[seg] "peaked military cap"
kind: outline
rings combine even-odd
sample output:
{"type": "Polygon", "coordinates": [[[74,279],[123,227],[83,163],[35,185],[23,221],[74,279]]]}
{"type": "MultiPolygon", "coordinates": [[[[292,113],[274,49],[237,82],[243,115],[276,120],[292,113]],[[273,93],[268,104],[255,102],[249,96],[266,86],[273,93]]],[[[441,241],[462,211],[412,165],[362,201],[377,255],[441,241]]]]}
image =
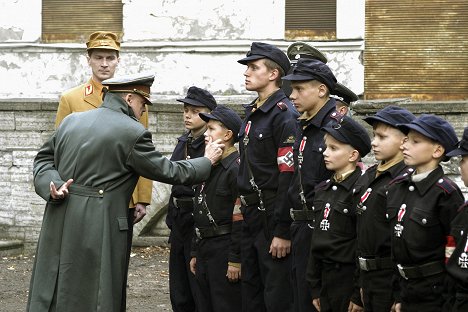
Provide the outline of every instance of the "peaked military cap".
{"type": "Polygon", "coordinates": [[[334,90],[337,81],[334,75],[328,66],[322,62],[317,60],[311,59],[299,59],[295,67],[293,67],[290,74],[282,78],[283,80],[298,81],[317,80],[323,83],[328,87],[330,91],[334,90]]]}
{"type": "Polygon", "coordinates": [[[129,75],[111,78],[103,81],[102,84],[108,87],[108,92],[119,93],[135,93],[140,95],[144,97],[148,105],[152,105],[150,98],[150,88],[154,81],[155,76],[151,74],[136,74],[132,75],[129,75]]]}
{"type": "Polygon", "coordinates": [[[320,51],[314,47],[304,42],[299,41],[291,44],[287,49],[287,55],[291,62],[291,63],[295,63],[298,59],[302,58],[306,58],[315,59],[325,63],[329,62],[328,61],[325,55],[320,51]]]}
{"type": "Polygon", "coordinates": [[[458,143],[458,147],[447,154],[447,156],[451,157],[456,156],[463,155],[461,156],[468,155],[468,127],[465,127],[463,135],[461,141],[458,143]]]}
{"type": "Polygon", "coordinates": [[[211,93],[206,90],[199,88],[195,86],[193,86],[188,89],[186,97],[181,99],[175,99],[178,101],[187,104],[200,107],[206,107],[212,110],[217,106],[216,100],[214,98],[211,94],[211,93]]]}
{"type": "Polygon", "coordinates": [[[412,113],[405,109],[397,106],[390,105],[380,110],[374,115],[363,118],[364,121],[371,125],[372,125],[376,122],[381,122],[396,128],[400,125],[409,123],[416,118],[412,113]]]}
{"type": "Polygon", "coordinates": [[[333,121],[320,129],[326,132],[337,140],[343,143],[348,144],[358,151],[361,157],[365,156],[370,152],[371,148],[371,141],[369,136],[365,128],[356,121],[351,118],[345,115],[341,120],[333,121]]]}
{"type": "Polygon", "coordinates": [[[242,120],[236,112],[226,106],[222,105],[218,105],[216,108],[209,113],[199,113],[200,118],[206,122],[210,120],[216,120],[220,122],[225,125],[228,129],[232,131],[234,135],[234,142],[238,142],[238,135],[242,122],[242,120]]]}
{"type": "Polygon", "coordinates": [[[117,35],[111,32],[98,31],[91,34],[87,43],[86,42],[87,48],[87,50],[94,49],[104,49],[120,51],[120,43],[118,39],[117,35]]]}
{"type": "Polygon", "coordinates": [[[290,62],[288,58],[285,53],[275,46],[273,45],[261,42],[252,42],[250,51],[247,53],[245,58],[238,60],[238,62],[246,66],[249,62],[264,58],[268,58],[278,64],[283,70],[285,74],[289,71],[290,66],[290,62]]]}
{"type": "Polygon", "coordinates": [[[423,114],[417,118],[416,118],[409,123],[398,125],[398,126],[406,135],[411,129],[439,143],[444,147],[446,156],[444,160],[445,162],[451,158],[447,154],[453,150],[457,147],[458,139],[454,129],[450,123],[443,119],[439,117],[432,114],[423,114]]]}
{"type": "Polygon", "coordinates": [[[334,89],[331,91],[331,95],[337,99],[338,100],[349,106],[351,102],[357,101],[359,99],[357,95],[352,91],[341,83],[337,82],[334,89]]]}

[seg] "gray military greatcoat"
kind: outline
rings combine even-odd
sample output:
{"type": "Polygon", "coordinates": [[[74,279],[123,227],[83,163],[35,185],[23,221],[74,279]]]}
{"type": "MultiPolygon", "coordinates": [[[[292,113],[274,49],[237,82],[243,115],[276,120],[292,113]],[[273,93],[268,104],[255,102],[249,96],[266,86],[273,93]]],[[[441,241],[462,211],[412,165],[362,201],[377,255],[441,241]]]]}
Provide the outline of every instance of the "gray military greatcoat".
{"type": "Polygon", "coordinates": [[[207,179],[210,172],[211,162],[204,157],[187,161],[171,162],[155,150],[150,133],[136,120],[130,107],[117,95],[108,92],[102,106],[95,110],[69,115],[53,135],[41,148],[34,161],[34,184],[37,193],[47,201],[31,281],[27,311],[119,311],[123,287],[127,242],[127,221],[128,203],[139,176],[171,184],[195,184],[207,179]],[[69,196],[62,200],[55,200],[50,197],[49,185],[52,180],[58,188],[69,178],[74,179],[69,196]]]}

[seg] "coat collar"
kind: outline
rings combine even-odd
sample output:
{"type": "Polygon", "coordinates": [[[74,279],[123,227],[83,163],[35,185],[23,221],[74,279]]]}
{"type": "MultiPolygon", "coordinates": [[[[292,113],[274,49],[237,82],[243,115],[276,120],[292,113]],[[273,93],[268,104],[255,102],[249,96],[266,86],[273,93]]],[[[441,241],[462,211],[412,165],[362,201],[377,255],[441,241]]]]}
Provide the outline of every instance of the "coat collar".
{"type": "Polygon", "coordinates": [[[328,189],[334,185],[338,185],[344,188],[348,191],[351,191],[359,177],[362,175],[361,169],[357,166],[356,168],[351,175],[349,175],[346,179],[339,183],[335,182],[332,177],[330,180],[326,180],[328,181],[326,186],[325,189],[328,189]]]}
{"type": "MultiPolygon", "coordinates": [[[[263,105],[262,105],[255,111],[261,111],[264,113],[266,113],[276,106],[276,104],[282,100],[287,98],[283,90],[282,89],[278,89],[277,91],[270,95],[270,96],[263,105]]],[[[246,115],[250,115],[255,104],[256,100],[256,98],[254,101],[249,104],[245,105],[243,105],[246,111],[246,115]]]]}
{"type": "Polygon", "coordinates": [[[329,99],[322,108],[318,111],[316,115],[310,119],[301,121],[302,125],[308,127],[306,126],[312,125],[320,129],[323,125],[324,127],[327,117],[334,111],[336,111],[336,100],[333,98],[329,98],[329,99]]]}
{"type": "Polygon", "coordinates": [[[97,108],[98,107],[102,104],[103,100],[102,99],[102,90],[103,86],[100,84],[96,82],[95,82],[91,77],[85,85],[84,84],[83,101],[97,108]]]}
{"type": "MultiPolygon", "coordinates": [[[[204,146],[204,135],[201,135],[192,141],[192,146],[194,149],[198,149],[203,143],[204,146]]],[[[178,138],[179,141],[182,142],[187,142],[190,134],[190,131],[186,131],[183,135],[178,138]]]]}
{"type": "MultiPolygon", "coordinates": [[[[421,195],[423,195],[433,186],[444,176],[444,173],[442,168],[440,165],[435,169],[424,179],[418,182],[414,182],[414,184],[416,188],[421,195]]],[[[408,177],[411,182],[411,176],[409,175],[408,177]]]]}
{"type": "Polygon", "coordinates": [[[103,104],[100,106],[103,107],[108,108],[115,111],[123,113],[136,120],[136,118],[130,106],[119,96],[115,94],[111,93],[108,92],[105,97],[104,100],[103,104]]]}

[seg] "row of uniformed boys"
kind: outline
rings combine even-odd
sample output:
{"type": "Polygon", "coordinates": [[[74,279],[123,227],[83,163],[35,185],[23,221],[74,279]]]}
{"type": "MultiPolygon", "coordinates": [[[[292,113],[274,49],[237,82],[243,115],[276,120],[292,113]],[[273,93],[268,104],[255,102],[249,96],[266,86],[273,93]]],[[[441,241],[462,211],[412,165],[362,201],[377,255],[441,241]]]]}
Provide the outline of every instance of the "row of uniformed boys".
{"type": "MultiPolygon", "coordinates": [[[[404,109],[390,105],[364,120],[373,127],[373,141],[359,123],[337,110],[345,103],[357,100],[357,96],[337,81],[321,52],[303,43],[293,44],[287,52],[296,64],[290,69],[290,60],[281,50],[269,44],[254,42],[246,57],[237,62],[247,66],[244,74],[246,89],[257,92],[258,98],[246,106],[243,122],[235,112],[224,106],[218,105],[210,92],[192,86],[184,99],[184,122],[188,131],[181,137],[171,159],[176,160],[202,156],[205,142],[221,138],[225,145],[223,157],[207,181],[194,187],[173,186],[167,220],[171,229],[170,292],[173,311],[386,311],[440,311],[446,309],[465,310],[468,302],[468,274],[467,209],[459,212],[464,200],[459,188],[444,175],[439,163],[455,155],[467,155],[467,129],[457,150],[457,138],[452,126],[441,118],[431,115],[416,117],[404,109]],[[372,150],[378,163],[362,173],[360,160],[372,150]],[[445,261],[458,242],[457,248],[448,263],[448,271],[457,283],[449,282],[445,261]],[[289,82],[286,88],[289,98],[281,87],[283,81],[289,82]],[[239,141],[240,155],[233,145],[239,141]],[[340,94],[337,101],[331,94],[340,94]]],[[[463,180],[468,183],[467,156],[463,156],[461,166],[463,180]]]]}

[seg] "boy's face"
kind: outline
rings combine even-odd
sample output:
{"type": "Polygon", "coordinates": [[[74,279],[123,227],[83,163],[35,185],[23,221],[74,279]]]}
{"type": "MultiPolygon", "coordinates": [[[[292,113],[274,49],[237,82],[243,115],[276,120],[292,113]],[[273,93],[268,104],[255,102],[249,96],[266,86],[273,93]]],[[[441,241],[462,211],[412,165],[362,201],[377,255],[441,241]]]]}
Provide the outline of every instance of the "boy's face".
{"type": "Polygon", "coordinates": [[[272,70],[269,70],[266,66],[263,59],[258,59],[247,64],[247,68],[245,72],[244,71],[246,89],[250,91],[255,91],[259,92],[265,89],[270,83],[275,81],[276,77],[272,70]]]}
{"type": "Polygon", "coordinates": [[[325,165],[327,169],[333,171],[337,172],[341,172],[352,164],[354,160],[353,155],[354,148],[348,144],[343,143],[337,140],[332,136],[327,133],[324,138],[326,147],[325,151],[323,152],[325,165]]]}
{"type": "Polygon", "coordinates": [[[320,87],[321,83],[315,80],[311,80],[307,81],[292,81],[291,84],[292,92],[290,98],[296,108],[300,113],[312,111],[316,111],[317,106],[320,105],[320,99],[321,92],[320,87]]]}
{"type": "Polygon", "coordinates": [[[371,142],[372,148],[376,159],[380,161],[389,161],[403,154],[400,148],[404,141],[406,137],[401,131],[395,128],[380,122],[375,122],[373,129],[373,138],[371,142]]]}
{"type": "Polygon", "coordinates": [[[468,187],[468,155],[463,155],[461,159],[459,164],[460,168],[460,172],[462,180],[463,181],[465,186],[468,187]]]}
{"type": "Polygon", "coordinates": [[[197,131],[202,129],[206,124],[199,116],[199,113],[209,113],[210,111],[207,107],[203,107],[195,106],[187,104],[184,104],[184,120],[185,128],[193,132],[197,132],[197,131]]]}
{"type": "Polygon", "coordinates": [[[410,130],[407,136],[408,138],[402,145],[404,159],[405,165],[412,166],[422,169],[417,172],[423,172],[431,164],[438,155],[437,151],[440,145],[432,140],[416,131],[410,130]]]}
{"type": "Polygon", "coordinates": [[[214,141],[220,138],[223,142],[226,141],[229,130],[223,126],[222,126],[220,122],[216,120],[209,120],[207,124],[207,128],[204,134],[205,138],[205,144],[208,144],[210,138],[214,141]]]}
{"type": "Polygon", "coordinates": [[[93,80],[101,83],[103,81],[110,78],[114,77],[117,66],[119,62],[119,58],[116,51],[112,50],[98,49],[93,49],[90,56],[87,57],[89,66],[91,67],[93,80]]]}

